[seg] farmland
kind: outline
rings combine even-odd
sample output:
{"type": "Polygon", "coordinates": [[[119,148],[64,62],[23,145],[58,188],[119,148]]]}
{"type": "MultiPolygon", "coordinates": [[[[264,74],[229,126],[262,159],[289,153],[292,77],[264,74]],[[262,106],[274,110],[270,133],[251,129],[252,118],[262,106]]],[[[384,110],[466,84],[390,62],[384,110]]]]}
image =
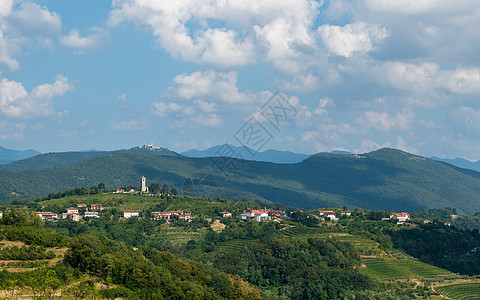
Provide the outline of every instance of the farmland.
{"type": "Polygon", "coordinates": [[[450,299],[461,300],[472,299],[472,300],[476,299],[480,299],[480,283],[476,282],[477,283],[463,283],[453,284],[441,286],[436,287],[435,290],[442,295],[450,299]]]}
{"type": "Polygon", "coordinates": [[[450,276],[455,275],[450,272],[410,258],[397,259],[390,256],[383,255],[379,257],[363,257],[362,260],[363,266],[360,270],[360,272],[371,277],[383,280],[414,279],[418,279],[440,277],[450,276]]]}

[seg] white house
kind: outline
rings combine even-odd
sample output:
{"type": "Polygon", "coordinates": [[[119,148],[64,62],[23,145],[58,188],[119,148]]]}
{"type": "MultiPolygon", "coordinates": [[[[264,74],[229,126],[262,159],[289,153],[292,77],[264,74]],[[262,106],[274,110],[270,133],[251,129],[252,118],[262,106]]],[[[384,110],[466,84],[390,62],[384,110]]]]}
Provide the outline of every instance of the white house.
{"type": "Polygon", "coordinates": [[[231,213],[227,211],[222,211],[224,212],[220,212],[219,214],[222,218],[231,217],[232,215],[231,213]]]}
{"type": "Polygon", "coordinates": [[[99,218],[99,213],[95,211],[96,212],[88,211],[86,213],[85,211],[84,217],[86,218],[90,217],[99,218]]]}
{"type": "Polygon", "coordinates": [[[404,222],[410,219],[410,215],[409,214],[404,212],[399,212],[401,213],[394,213],[390,215],[390,219],[393,219],[398,221],[399,222],[404,222]]]}
{"type": "Polygon", "coordinates": [[[268,214],[269,213],[264,212],[262,213],[256,213],[253,217],[254,220],[258,222],[270,221],[271,218],[270,217],[268,214]]]}
{"type": "Polygon", "coordinates": [[[332,221],[336,221],[339,219],[336,216],[335,212],[333,211],[319,211],[319,215],[324,217],[327,218],[328,218],[332,221]]]}
{"type": "Polygon", "coordinates": [[[351,216],[351,211],[341,211],[341,215],[343,216],[343,215],[347,216],[351,216]]]}
{"type": "Polygon", "coordinates": [[[138,217],[139,217],[139,211],[137,210],[124,210],[123,213],[123,218],[138,217]]]}
{"type": "Polygon", "coordinates": [[[71,208],[67,208],[66,213],[69,214],[78,214],[78,208],[69,207],[71,208]]]}
{"type": "Polygon", "coordinates": [[[47,221],[45,220],[52,221],[58,219],[58,215],[54,213],[50,212],[36,212],[38,216],[39,216],[43,219],[41,220],[47,221]]]}

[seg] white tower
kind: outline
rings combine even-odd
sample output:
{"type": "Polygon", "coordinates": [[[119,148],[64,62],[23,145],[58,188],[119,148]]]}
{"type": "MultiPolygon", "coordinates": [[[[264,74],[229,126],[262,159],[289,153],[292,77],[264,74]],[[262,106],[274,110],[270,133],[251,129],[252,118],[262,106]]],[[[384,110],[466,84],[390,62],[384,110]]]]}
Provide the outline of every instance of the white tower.
{"type": "Polygon", "coordinates": [[[147,192],[148,190],[146,184],[146,178],[147,177],[143,176],[141,178],[141,192],[147,192]]]}

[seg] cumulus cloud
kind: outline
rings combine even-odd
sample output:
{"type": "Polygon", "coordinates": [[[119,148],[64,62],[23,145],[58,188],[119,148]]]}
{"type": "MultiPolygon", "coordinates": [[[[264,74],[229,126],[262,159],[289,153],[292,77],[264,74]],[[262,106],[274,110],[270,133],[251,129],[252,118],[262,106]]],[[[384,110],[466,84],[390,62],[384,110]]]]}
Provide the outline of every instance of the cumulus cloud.
{"type": "Polygon", "coordinates": [[[56,81],[52,84],[43,84],[35,87],[29,94],[21,83],[3,78],[0,82],[0,113],[9,118],[28,118],[38,116],[45,116],[53,114],[54,110],[53,111],[52,99],[58,96],[62,96],[68,91],[72,89],[73,85],[69,83],[68,78],[62,75],[57,75],[56,81]]]}
{"type": "Polygon", "coordinates": [[[49,37],[59,32],[61,28],[61,18],[54,12],[50,12],[46,7],[30,2],[22,2],[10,0],[0,1],[0,64],[5,64],[10,70],[17,71],[20,67],[19,63],[15,57],[21,53],[21,49],[26,45],[32,43],[38,44],[42,47],[52,48],[52,42],[49,37]]]}
{"type": "Polygon", "coordinates": [[[329,51],[334,54],[340,56],[349,57],[356,53],[363,53],[368,52],[374,49],[374,44],[388,36],[387,30],[379,25],[375,26],[369,25],[364,22],[357,22],[348,24],[342,27],[328,24],[320,26],[318,29],[319,35],[329,51]]]}
{"type": "Polygon", "coordinates": [[[377,74],[387,79],[390,85],[407,91],[414,92],[418,95],[425,94],[438,93],[445,89],[453,93],[460,95],[480,95],[480,67],[466,68],[459,67],[449,70],[442,70],[438,64],[432,63],[412,64],[397,62],[383,64],[382,71],[377,74]]]}
{"type": "Polygon", "coordinates": [[[383,131],[398,130],[403,131],[411,129],[412,125],[414,121],[414,115],[410,111],[398,112],[393,116],[386,112],[368,111],[364,113],[364,118],[358,120],[358,122],[368,128],[372,128],[376,130],[383,131]]]}
{"type": "Polygon", "coordinates": [[[61,18],[54,12],[50,12],[47,8],[31,2],[25,2],[20,5],[19,9],[9,11],[5,18],[5,23],[8,31],[19,35],[28,37],[35,36],[47,36],[59,32],[61,28],[61,18]]]}
{"type": "Polygon", "coordinates": [[[72,29],[68,34],[61,37],[60,42],[65,46],[84,50],[89,49],[96,49],[100,47],[105,41],[109,35],[107,31],[98,28],[94,28],[94,32],[88,36],[82,37],[77,29],[72,29]]]}
{"type": "Polygon", "coordinates": [[[239,92],[237,85],[237,72],[231,72],[226,73],[222,72],[216,72],[212,70],[206,71],[199,71],[188,74],[181,74],[174,77],[173,84],[169,87],[168,92],[180,98],[180,99],[189,100],[196,98],[213,98],[224,102],[233,103],[243,103],[251,100],[247,94],[239,92]]]}

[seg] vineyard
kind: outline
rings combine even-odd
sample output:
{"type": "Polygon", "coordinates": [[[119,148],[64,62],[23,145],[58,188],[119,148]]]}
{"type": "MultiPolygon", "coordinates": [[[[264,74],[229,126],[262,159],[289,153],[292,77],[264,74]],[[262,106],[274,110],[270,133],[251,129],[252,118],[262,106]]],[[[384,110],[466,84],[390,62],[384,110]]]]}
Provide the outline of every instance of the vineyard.
{"type": "Polygon", "coordinates": [[[443,277],[453,275],[453,273],[443,269],[435,267],[413,259],[397,259],[390,257],[373,257],[375,258],[366,257],[362,259],[364,267],[360,268],[361,273],[378,279],[387,280],[410,279],[419,279],[426,278],[443,277]]]}
{"type": "Polygon", "coordinates": [[[436,287],[435,290],[439,293],[448,298],[458,300],[469,299],[480,299],[480,283],[462,283],[458,284],[454,284],[436,287]]]}
{"type": "Polygon", "coordinates": [[[297,238],[333,238],[340,241],[350,243],[358,250],[360,254],[379,254],[380,251],[378,247],[377,243],[363,236],[355,235],[351,235],[347,233],[332,233],[334,232],[326,233],[324,228],[314,228],[298,226],[293,226],[282,230],[282,233],[287,236],[297,238]]]}

